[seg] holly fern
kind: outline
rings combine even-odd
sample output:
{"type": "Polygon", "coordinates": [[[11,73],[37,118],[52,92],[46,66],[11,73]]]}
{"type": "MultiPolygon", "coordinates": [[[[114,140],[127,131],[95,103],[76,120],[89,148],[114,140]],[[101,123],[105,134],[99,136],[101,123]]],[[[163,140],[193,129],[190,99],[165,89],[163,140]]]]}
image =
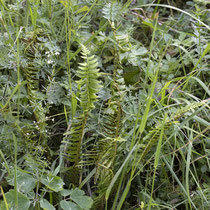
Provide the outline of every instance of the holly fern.
{"type": "Polygon", "coordinates": [[[70,178],[71,182],[77,185],[80,178],[78,177],[81,172],[82,167],[78,165],[82,159],[83,138],[89,111],[95,108],[94,104],[97,100],[97,94],[102,86],[100,85],[100,81],[97,80],[100,75],[98,67],[97,69],[98,64],[97,59],[93,56],[90,55],[90,51],[82,44],[82,57],[85,61],[83,63],[79,63],[79,67],[77,73],[77,75],[80,79],[77,81],[78,85],[80,104],[82,109],[82,114],[79,116],[74,118],[71,123],[71,128],[65,134],[63,139],[61,148],[63,148],[61,153],[63,157],[65,157],[66,162],[65,167],[70,165],[69,169],[71,176],[70,178]]]}
{"type": "Polygon", "coordinates": [[[100,82],[96,79],[100,76],[99,69],[97,69],[98,64],[97,60],[94,56],[90,56],[90,52],[83,44],[82,46],[83,50],[82,51],[82,58],[86,61],[84,62],[79,64],[79,69],[77,73],[77,75],[80,79],[81,80],[77,81],[79,90],[80,90],[80,94],[81,106],[84,112],[87,112],[95,108],[94,103],[97,99],[96,93],[98,93],[100,88],[101,88],[100,82]]]}

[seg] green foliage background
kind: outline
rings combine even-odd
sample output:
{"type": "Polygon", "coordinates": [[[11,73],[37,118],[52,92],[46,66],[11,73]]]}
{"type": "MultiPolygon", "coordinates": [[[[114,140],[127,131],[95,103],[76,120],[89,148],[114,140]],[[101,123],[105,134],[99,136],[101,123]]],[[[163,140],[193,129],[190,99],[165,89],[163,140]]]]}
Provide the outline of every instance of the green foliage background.
{"type": "Polygon", "coordinates": [[[0,0],[0,161],[1,209],[112,209],[210,209],[209,153],[210,149],[209,132],[210,125],[209,120],[209,54],[210,46],[209,39],[210,23],[209,1],[203,0],[183,1],[153,0],[114,0],[110,1],[98,0],[0,0]]]}

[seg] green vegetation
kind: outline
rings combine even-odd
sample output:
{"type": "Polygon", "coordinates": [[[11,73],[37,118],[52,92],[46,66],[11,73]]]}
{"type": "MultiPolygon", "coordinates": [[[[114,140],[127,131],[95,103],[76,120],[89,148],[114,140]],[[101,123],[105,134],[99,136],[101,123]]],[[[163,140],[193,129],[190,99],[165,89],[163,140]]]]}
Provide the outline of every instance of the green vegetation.
{"type": "Polygon", "coordinates": [[[210,15],[209,10],[210,2],[206,0],[177,1],[172,0],[46,0],[0,0],[0,161],[0,210],[62,209],[66,210],[99,209],[109,210],[146,209],[194,209],[205,210],[210,209],[210,162],[209,113],[210,43],[210,15]]]}

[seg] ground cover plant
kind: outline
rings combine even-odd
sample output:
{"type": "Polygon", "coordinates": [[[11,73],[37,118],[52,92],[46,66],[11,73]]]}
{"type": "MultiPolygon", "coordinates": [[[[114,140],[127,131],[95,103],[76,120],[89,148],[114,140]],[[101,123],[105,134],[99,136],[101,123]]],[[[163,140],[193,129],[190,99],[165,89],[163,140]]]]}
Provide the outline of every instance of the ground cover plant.
{"type": "Polygon", "coordinates": [[[210,208],[210,183],[209,172],[210,168],[209,157],[210,151],[209,124],[209,85],[210,15],[209,10],[210,2],[206,0],[177,1],[172,0],[20,0],[0,0],[0,161],[0,210],[17,209],[44,209],[51,210],[56,209],[73,210],[84,209],[125,209],[199,209],[206,210],[210,208]]]}

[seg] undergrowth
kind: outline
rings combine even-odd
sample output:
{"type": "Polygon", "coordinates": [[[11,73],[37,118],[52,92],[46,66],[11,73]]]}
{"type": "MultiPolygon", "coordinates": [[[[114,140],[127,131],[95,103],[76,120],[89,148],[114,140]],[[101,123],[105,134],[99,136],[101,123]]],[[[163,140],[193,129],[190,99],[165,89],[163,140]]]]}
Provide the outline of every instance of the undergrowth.
{"type": "Polygon", "coordinates": [[[108,209],[201,209],[206,210],[210,208],[209,153],[210,149],[209,132],[210,125],[209,120],[209,55],[210,45],[209,41],[210,21],[209,8],[210,4],[208,0],[179,1],[126,0],[16,0],[0,0],[0,144],[0,186],[1,194],[0,209],[50,209],[108,209]]]}

